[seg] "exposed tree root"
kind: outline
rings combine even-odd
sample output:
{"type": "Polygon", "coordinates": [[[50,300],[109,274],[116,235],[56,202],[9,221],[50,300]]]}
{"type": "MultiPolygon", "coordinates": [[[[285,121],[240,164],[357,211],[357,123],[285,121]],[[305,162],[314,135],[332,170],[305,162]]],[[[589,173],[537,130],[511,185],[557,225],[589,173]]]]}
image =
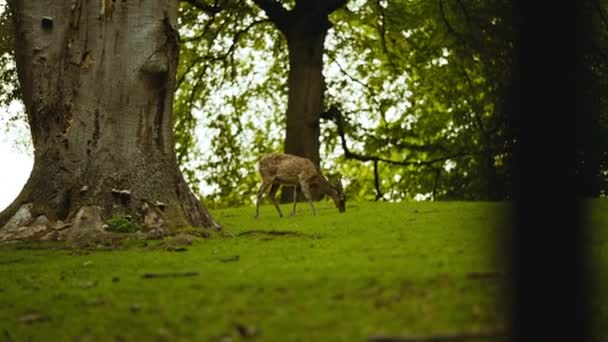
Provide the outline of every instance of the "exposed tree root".
{"type": "Polygon", "coordinates": [[[132,238],[159,239],[171,235],[176,235],[175,231],[166,227],[161,215],[158,210],[152,210],[150,205],[144,205],[142,213],[142,222],[141,229],[135,232],[121,233],[110,231],[108,226],[102,218],[103,209],[98,206],[82,206],[70,221],[66,222],[59,220],[52,222],[44,215],[34,216],[33,211],[33,206],[30,202],[21,206],[0,230],[0,245],[17,241],[63,241],[83,247],[101,244],[114,244],[119,241],[132,238]]]}

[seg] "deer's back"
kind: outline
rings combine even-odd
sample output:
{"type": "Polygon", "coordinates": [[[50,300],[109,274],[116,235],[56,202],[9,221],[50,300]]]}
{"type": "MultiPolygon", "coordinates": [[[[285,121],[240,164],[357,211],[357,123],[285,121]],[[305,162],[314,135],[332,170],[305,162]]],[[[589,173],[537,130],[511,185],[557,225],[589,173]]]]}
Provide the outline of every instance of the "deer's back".
{"type": "Polygon", "coordinates": [[[300,175],[309,176],[317,175],[318,171],[313,162],[308,159],[294,155],[279,153],[271,153],[260,160],[259,165],[259,169],[261,174],[264,179],[274,179],[281,182],[297,184],[299,180],[300,175]]]}

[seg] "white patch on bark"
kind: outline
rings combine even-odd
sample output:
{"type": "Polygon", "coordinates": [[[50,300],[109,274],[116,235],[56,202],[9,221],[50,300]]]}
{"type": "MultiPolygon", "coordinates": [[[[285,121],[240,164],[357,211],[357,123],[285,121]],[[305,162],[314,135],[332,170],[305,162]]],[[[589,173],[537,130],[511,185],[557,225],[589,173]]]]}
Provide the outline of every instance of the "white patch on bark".
{"type": "Polygon", "coordinates": [[[38,216],[32,223],[33,218],[31,212],[33,205],[31,202],[22,206],[0,231],[0,241],[21,240],[26,240],[34,237],[48,230],[49,222],[47,217],[43,215],[38,216]]]}
{"type": "Polygon", "coordinates": [[[94,238],[104,233],[103,226],[103,221],[101,216],[102,208],[98,206],[85,206],[80,208],[75,217],[72,226],[61,233],[63,233],[68,241],[77,241],[86,240],[90,238],[94,238]]]}
{"type": "Polygon", "coordinates": [[[32,220],[32,216],[31,211],[33,207],[33,203],[27,203],[19,208],[19,209],[15,214],[0,230],[1,231],[14,231],[19,227],[24,225],[28,223],[32,220]]]}
{"type": "Polygon", "coordinates": [[[143,220],[144,226],[148,229],[153,229],[162,228],[164,224],[163,216],[160,210],[163,210],[158,207],[153,206],[144,201],[142,205],[143,216],[143,220]]]}

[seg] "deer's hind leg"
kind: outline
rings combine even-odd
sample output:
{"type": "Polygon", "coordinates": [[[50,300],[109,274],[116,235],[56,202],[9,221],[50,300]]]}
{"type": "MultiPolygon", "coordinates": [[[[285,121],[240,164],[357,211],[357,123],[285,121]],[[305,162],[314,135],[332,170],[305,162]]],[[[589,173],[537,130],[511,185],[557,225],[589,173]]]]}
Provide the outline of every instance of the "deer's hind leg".
{"type": "Polygon", "coordinates": [[[296,208],[298,192],[299,187],[296,185],[293,190],[293,207],[291,215],[294,216],[296,215],[296,208]]]}
{"type": "Polygon", "coordinates": [[[269,194],[273,204],[279,213],[279,217],[283,217],[280,207],[277,202],[276,199],[276,194],[279,188],[280,188],[280,184],[274,183],[273,183],[270,189],[269,194]]]}
{"type": "Polygon", "coordinates": [[[256,213],[255,217],[258,218],[259,216],[259,209],[262,195],[271,184],[271,182],[263,181],[263,182],[258,191],[256,195],[256,213]]]}

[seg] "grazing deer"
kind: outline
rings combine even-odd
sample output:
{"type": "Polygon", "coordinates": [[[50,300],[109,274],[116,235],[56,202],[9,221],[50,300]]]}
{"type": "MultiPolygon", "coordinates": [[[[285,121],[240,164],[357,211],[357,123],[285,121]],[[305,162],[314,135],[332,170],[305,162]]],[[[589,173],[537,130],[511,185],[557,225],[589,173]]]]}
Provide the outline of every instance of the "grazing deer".
{"type": "Polygon", "coordinates": [[[312,201],[311,191],[316,194],[327,194],[332,198],[340,213],[345,211],[345,198],[342,187],[341,182],[336,186],[331,185],[323,175],[319,171],[311,160],[293,155],[278,153],[271,153],[260,160],[259,165],[259,169],[263,182],[258,191],[256,197],[256,218],[259,217],[259,209],[261,198],[264,192],[270,187],[269,194],[273,204],[279,213],[280,217],[284,217],[276,200],[275,196],[280,186],[294,186],[294,203],[291,215],[295,215],[297,198],[297,189],[299,187],[310,204],[313,214],[316,215],[316,211],[312,201]]]}

